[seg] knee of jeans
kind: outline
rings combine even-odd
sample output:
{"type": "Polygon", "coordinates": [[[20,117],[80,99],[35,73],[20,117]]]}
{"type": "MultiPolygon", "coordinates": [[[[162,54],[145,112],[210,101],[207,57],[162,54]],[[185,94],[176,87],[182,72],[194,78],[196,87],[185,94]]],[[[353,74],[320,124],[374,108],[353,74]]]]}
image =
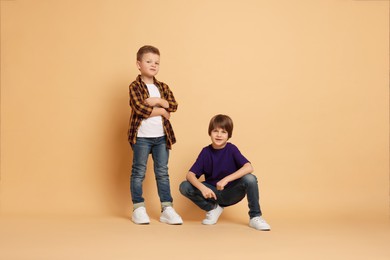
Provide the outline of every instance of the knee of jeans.
{"type": "Polygon", "coordinates": [[[182,195],[184,195],[188,194],[189,190],[193,187],[190,186],[192,186],[188,181],[184,181],[180,184],[179,189],[182,195]]]}
{"type": "Polygon", "coordinates": [[[135,162],[137,163],[133,163],[132,168],[132,174],[135,175],[144,175],[146,171],[146,164],[139,163],[135,162]]]}
{"type": "Polygon", "coordinates": [[[155,167],[154,170],[157,176],[168,176],[168,166],[164,165],[164,166],[155,167]]]}
{"type": "Polygon", "coordinates": [[[132,170],[131,177],[130,175],[131,180],[139,180],[143,181],[145,178],[146,169],[145,171],[139,170],[134,170],[133,172],[132,170]]]}
{"type": "Polygon", "coordinates": [[[248,174],[242,177],[242,178],[245,183],[249,185],[257,185],[258,181],[257,182],[257,177],[255,175],[251,174],[248,174]]]}

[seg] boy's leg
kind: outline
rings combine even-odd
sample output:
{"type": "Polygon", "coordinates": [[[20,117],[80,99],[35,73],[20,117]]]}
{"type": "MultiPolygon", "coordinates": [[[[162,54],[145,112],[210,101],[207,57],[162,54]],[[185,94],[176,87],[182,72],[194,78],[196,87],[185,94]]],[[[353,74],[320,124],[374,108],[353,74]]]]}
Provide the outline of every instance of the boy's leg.
{"type": "MultiPolygon", "coordinates": [[[[200,191],[200,190],[193,186],[190,182],[186,181],[182,182],[179,188],[182,195],[183,195],[189,199],[199,207],[204,210],[207,211],[213,210],[216,207],[217,203],[215,200],[211,199],[205,199],[200,191]]],[[[216,192],[215,187],[214,187],[210,185],[210,188],[215,192],[216,192]]],[[[203,184],[207,185],[206,183],[203,184]]]]}
{"type": "Polygon", "coordinates": [[[142,185],[145,177],[147,161],[151,148],[150,140],[147,138],[137,138],[136,142],[133,146],[133,158],[132,171],[130,181],[130,187],[132,199],[133,204],[135,209],[144,204],[144,199],[142,195],[143,193],[143,189],[142,185]]]}
{"type": "Polygon", "coordinates": [[[248,202],[249,212],[250,218],[257,217],[262,215],[259,202],[259,195],[258,182],[256,176],[252,174],[247,174],[237,181],[233,186],[228,188],[221,191],[217,194],[218,198],[218,203],[222,206],[228,206],[233,205],[237,203],[243,199],[246,194],[248,202]]]}
{"type": "Polygon", "coordinates": [[[161,204],[162,212],[160,217],[160,221],[164,223],[176,225],[184,223],[182,219],[175,211],[172,206],[172,198],[170,188],[170,184],[168,170],[168,165],[169,151],[166,145],[166,137],[154,138],[154,143],[152,147],[152,154],[154,165],[154,169],[157,186],[161,204]]]}
{"type": "Polygon", "coordinates": [[[171,195],[168,168],[169,150],[166,145],[166,138],[164,135],[163,137],[153,138],[154,142],[151,150],[154,163],[154,171],[158,189],[158,193],[162,207],[171,206],[173,200],[171,195]]]}

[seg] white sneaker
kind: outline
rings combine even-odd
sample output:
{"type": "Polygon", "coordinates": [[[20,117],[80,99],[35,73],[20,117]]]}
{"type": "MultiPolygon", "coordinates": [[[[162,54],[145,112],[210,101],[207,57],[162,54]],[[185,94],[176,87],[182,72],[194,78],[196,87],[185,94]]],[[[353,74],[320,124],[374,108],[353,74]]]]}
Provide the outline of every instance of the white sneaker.
{"type": "Polygon", "coordinates": [[[269,224],[260,216],[261,217],[255,217],[251,219],[250,218],[249,226],[258,230],[267,231],[269,231],[271,228],[269,224]]]}
{"type": "Polygon", "coordinates": [[[169,206],[166,206],[160,216],[160,222],[169,224],[174,225],[178,225],[183,224],[183,220],[182,219],[176,212],[173,207],[169,206]]]}
{"type": "Polygon", "coordinates": [[[132,221],[136,224],[149,224],[150,222],[149,216],[147,215],[145,207],[142,206],[134,210],[132,216],[132,221]]]}
{"type": "Polygon", "coordinates": [[[211,210],[206,213],[206,217],[202,222],[202,224],[207,225],[213,225],[217,223],[218,219],[222,213],[223,212],[223,208],[221,206],[217,205],[217,207],[215,209],[211,210]]]}

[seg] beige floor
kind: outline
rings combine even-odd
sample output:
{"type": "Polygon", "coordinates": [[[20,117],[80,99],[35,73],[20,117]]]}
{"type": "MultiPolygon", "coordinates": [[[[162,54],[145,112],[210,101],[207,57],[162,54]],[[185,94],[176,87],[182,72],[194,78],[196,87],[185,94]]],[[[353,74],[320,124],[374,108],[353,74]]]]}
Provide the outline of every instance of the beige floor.
{"type": "Polygon", "coordinates": [[[135,225],[124,217],[89,218],[85,217],[52,218],[44,217],[4,217],[0,218],[0,260],[27,259],[134,259],[287,259],[357,259],[390,260],[390,223],[388,219],[381,221],[368,220],[352,221],[327,220],[311,221],[300,219],[268,219],[272,226],[272,232],[260,232],[247,227],[247,223],[224,218],[215,226],[205,226],[194,220],[185,221],[184,225],[178,226],[171,226],[160,223],[153,217],[151,225],[139,226],[135,225]]]}

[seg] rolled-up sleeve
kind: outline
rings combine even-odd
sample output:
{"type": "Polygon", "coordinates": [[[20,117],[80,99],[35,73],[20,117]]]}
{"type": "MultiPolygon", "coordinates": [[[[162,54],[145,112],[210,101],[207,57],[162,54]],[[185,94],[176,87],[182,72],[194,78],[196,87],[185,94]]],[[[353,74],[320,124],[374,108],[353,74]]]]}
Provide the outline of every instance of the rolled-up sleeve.
{"type": "Polygon", "coordinates": [[[133,84],[129,86],[130,106],[135,113],[139,116],[143,118],[148,118],[152,112],[153,109],[154,108],[144,103],[145,98],[144,97],[140,90],[140,87],[133,84]]]}
{"type": "Polygon", "coordinates": [[[164,99],[168,102],[169,106],[169,107],[165,109],[169,112],[176,112],[177,108],[178,108],[178,104],[173,94],[173,93],[166,84],[163,84],[164,95],[164,99]]]}

